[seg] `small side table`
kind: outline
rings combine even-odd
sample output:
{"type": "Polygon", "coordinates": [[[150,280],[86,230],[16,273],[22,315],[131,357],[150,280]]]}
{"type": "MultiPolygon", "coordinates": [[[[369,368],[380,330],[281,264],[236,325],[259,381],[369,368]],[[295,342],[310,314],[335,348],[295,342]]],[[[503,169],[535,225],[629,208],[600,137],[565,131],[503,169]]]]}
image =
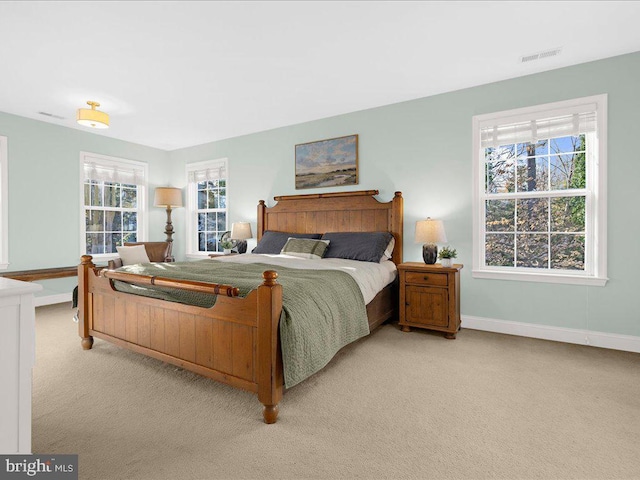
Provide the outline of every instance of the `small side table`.
{"type": "Polygon", "coordinates": [[[464,266],[456,263],[451,267],[444,267],[440,264],[429,265],[424,263],[414,262],[408,262],[398,265],[400,277],[400,308],[399,323],[403,332],[410,332],[412,327],[423,328],[445,332],[445,339],[455,339],[460,326],[460,271],[464,266]]]}

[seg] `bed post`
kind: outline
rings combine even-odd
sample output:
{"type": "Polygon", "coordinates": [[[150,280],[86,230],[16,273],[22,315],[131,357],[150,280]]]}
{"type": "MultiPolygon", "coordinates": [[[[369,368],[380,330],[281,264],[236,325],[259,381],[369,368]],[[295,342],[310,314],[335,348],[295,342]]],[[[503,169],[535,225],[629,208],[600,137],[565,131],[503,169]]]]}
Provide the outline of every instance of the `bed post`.
{"type": "Polygon", "coordinates": [[[257,212],[257,240],[259,241],[263,235],[266,223],[266,206],[264,200],[259,200],[257,212]]]}
{"type": "Polygon", "coordinates": [[[92,256],[84,254],[81,258],[81,263],[78,267],[78,323],[79,335],[81,338],[81,345],[84,350],[88,350],[92,348],[93,342],[93,337],[89,335],[90,304],[88,287],[90,271],[96,266],[92,263],[92,256]]]}
{"type": "Polygon", "coordinates": [[[263,405],[263,417],[265,423],[271,424],[276,422],[279,410],[278,405],[283,393],[283,376],[282,359],[279,344],[279,322],[282,309],[282,286],[276,280],[278,275],[276,271],[268,270],[263,273],[264,282],[258,287],[257,352],[257,365],[258,399],[263,405]]]}

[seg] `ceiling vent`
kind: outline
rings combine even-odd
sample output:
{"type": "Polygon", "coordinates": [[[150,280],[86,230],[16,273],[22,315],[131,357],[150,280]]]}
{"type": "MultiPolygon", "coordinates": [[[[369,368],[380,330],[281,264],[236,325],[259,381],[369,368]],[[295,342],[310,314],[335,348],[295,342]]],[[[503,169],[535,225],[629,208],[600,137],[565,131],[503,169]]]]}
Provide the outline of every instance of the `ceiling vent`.
{"type": "Polygon", "coordinates": [[[561,48],[556,48],[533,54],[520,57],[520,63],[525,63],[542,59],[559,55],[561,52],[561,48]]]}
{"type": "Polygon", "coordinates": [[[64,117],[50,113],[46,112],[39,111],[41,112],[37,112],[38,114],[61,120],[65,118],[64,117]]]}

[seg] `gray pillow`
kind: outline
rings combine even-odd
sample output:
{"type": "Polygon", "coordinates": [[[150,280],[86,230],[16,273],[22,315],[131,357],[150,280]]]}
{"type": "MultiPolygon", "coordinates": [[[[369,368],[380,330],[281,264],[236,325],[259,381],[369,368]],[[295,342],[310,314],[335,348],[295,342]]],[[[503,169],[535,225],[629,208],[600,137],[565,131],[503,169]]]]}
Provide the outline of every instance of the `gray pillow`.
{"type": "Polygon", "coordinates": [[[390,232],[333,232],[323,234],[322,239],[330,241],[329,247],[324,258],[339,258],[363,261],[374,262],[378,263],[382,259],[389,244],[393,236],[390,232]]]}
{"type": "Polygon", "coordinates": [[[252,253],[259,254],[280,254],[282,249],[290,238],[320,239],[322,234],[315,234],[293,233],[270,231],[265,231],[257,246],[252,251],[252,253]]]}

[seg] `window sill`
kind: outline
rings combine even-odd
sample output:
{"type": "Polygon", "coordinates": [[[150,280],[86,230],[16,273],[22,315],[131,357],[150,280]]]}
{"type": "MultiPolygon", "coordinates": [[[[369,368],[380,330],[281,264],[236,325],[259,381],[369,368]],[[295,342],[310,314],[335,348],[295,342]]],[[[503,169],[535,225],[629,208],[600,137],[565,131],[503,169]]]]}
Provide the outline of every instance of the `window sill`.
{"type": "Polygon", "coordinates": [[[185,257],[188,259],[205,259],[209,258],[209,253],[216,253],[214,252],[210,252],[206,253],[189,253],[185,254],[185,257]]]}
{"type": "Polygon", "coordinates": [[[562,274],[547,274],[541,273],[513,272],[485,270],[472,270],[472,277],[475,278],[501,280],[546,283],[596,286],[605,287],[608,277],[592,277],[562,274]]]}

